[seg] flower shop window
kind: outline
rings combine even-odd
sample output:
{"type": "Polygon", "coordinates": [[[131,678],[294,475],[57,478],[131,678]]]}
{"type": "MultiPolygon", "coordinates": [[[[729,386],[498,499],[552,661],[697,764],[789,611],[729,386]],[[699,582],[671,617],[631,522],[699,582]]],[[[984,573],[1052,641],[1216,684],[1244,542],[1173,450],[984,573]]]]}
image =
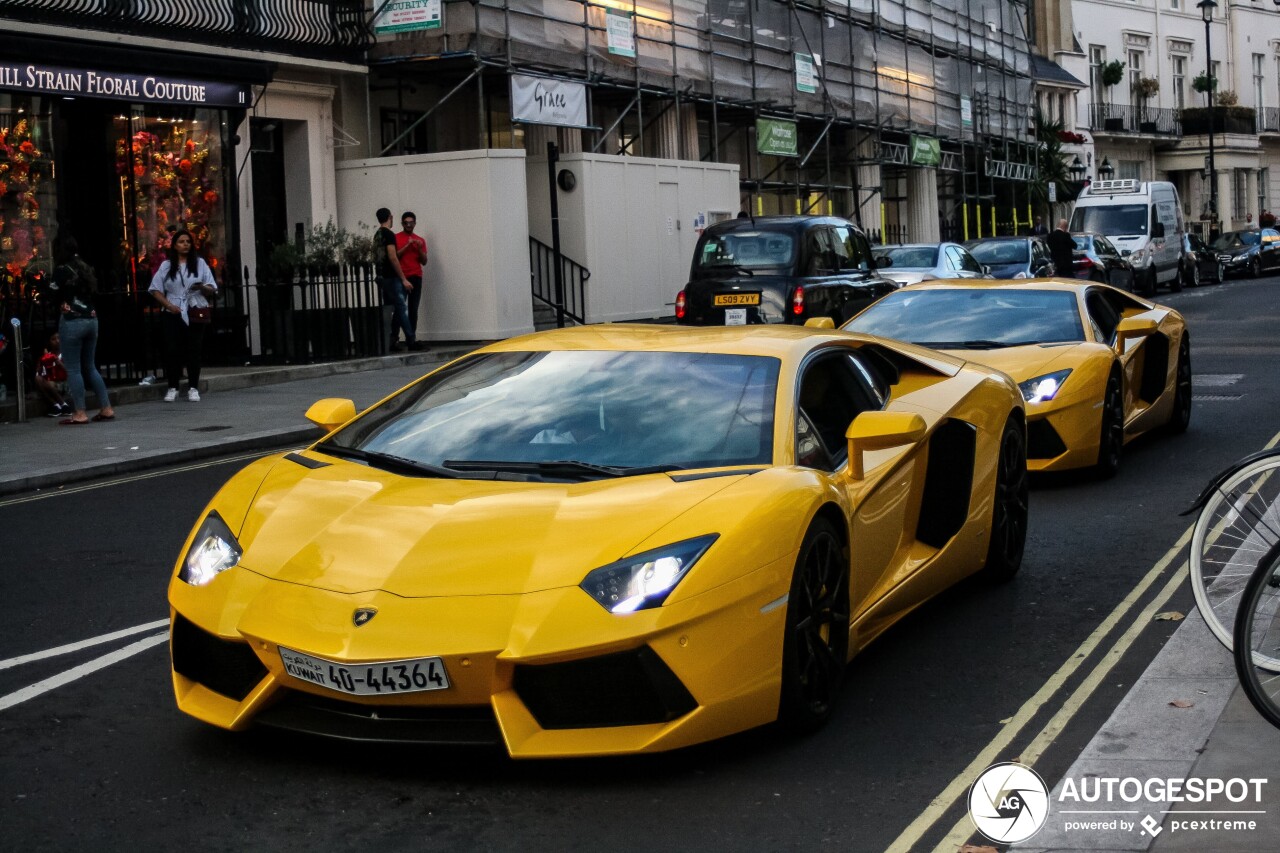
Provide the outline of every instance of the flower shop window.
{"type": "Polygon", "coordinates": [[[223,154],[228,151],[225,111],[209,109],[140,105],[115,118],[117,171],[122,232],[122,254],[130,260],[132,288],[144,290],[164,259],[172,234],[185,228],[193,234],[198,248],[219,278],[226,255],[228,227],[226,200],[229,196],[230,173],[223,154]]]}
{"type": "Polygon", "coordinates": [[[53,179],[55,174],[50,98],[0,93],[0,300],[22,300],[35,285],[37,274],[51,269],[51,246],[55,231],[53,216],[55,208],[53,179]]]}

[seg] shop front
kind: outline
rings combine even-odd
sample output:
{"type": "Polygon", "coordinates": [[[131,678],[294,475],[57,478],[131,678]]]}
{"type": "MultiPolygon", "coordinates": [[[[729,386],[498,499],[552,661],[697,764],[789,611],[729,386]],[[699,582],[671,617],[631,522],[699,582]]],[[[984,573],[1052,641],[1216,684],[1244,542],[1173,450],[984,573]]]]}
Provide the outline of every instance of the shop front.
{"type": "MultiPolygon", "coordinates": [[[[188,229],[221,282],[235,285],[239,263],[235,199],[236,129],[253,99],[251,85],[269,80],[270,67],[259,63],[214,63],[217,78],[156,73],[124,66],[154,57],[157,69],[209,67],[208,56],[177,62],[169,55],[115,52],[96,46],[79,67],[0,56],[0,285],[5,327],[14,316],[24,323],[28,345],[37,356],[57,318],[57,307],[41,299],[41,289],[68,237],[75,239],[82,257],[98,274],[103,366],[111,378],[127,380],[153,367],[147,288],[174,231],[188,229]]],[[[69,42],[43,56],[76,56],[69,42]]],[[[12,381],[12,364],[0,376],[12,381]]]]}

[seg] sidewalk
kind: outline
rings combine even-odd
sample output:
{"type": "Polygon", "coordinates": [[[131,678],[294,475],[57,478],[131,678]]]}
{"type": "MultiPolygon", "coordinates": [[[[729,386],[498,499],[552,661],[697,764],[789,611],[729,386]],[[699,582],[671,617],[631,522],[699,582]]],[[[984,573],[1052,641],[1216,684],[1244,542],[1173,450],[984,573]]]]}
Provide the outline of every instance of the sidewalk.
{"type": "Polygon", "coordinates": [[[184,392],[175,403],[163,403],[164,385],[134,386],[110,389],[117,416],[114,421],[67,427],[43,415],[43,406],[31,405],[26,423],[16,422],[15,407],[8,407],[9,419],[0,419],[0,495],[61,486],[105,476],[125,474],[185,461],[314,441],[321,433],[305,419],[305,412],[316,400],[326,397],[353,398],[359,411],[445,362],[473,350],[477,345],[442,346],[425,353],[410,353],[353,361],[253,369],[206,369],[202,378],[202,401],[190,404],[184,392]]]}

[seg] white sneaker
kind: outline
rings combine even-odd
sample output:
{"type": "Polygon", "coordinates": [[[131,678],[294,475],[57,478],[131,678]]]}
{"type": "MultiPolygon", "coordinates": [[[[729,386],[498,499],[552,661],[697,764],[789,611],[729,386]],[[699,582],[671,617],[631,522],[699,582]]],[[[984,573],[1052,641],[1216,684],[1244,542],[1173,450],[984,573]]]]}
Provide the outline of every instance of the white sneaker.
{"type": "Polygon", "coordinates": [[[178,390],[174,388],[169,388],[166,392],[164,398],[164,402],[174,402],[177,398],[178,394],[178,390]]]}
{"type": "Polygon", "coordinates": [[[201,398],[199,392],[195,387],[190,387],[188,391],[187,397],[190,402],[199,402],[201,398]]]}

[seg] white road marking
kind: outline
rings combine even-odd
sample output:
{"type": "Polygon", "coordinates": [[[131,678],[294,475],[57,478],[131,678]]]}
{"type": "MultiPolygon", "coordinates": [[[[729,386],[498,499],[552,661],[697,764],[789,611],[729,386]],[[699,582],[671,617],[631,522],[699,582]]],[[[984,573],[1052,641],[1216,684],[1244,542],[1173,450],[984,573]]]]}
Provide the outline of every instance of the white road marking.
{"type": "Polygon", "coordinates": [[[16,705],[50,691],[63,686],[167,641],[168,633],[164,632],[143,639],[103,656],[4,696],[0,698],[0,711],[6,710],[16,705]]]}
{"type": "Polygon", "coordinates": [[[18,666],[26,663],[75,652],[79,650],[169,625],[169,618],[152,622],[112,632],[77,642],[45,650],[0,661],[0,670],[18,666]]]}

